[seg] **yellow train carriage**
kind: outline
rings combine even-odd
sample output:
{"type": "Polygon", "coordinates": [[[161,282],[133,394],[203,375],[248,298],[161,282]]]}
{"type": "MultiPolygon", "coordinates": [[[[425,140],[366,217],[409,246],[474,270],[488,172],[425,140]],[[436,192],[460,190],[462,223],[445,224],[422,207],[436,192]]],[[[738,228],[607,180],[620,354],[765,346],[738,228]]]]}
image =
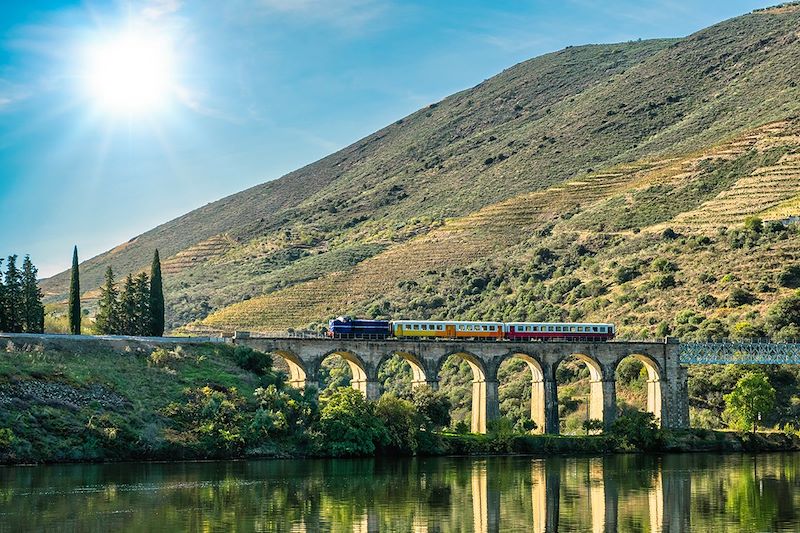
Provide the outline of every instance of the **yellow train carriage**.
{"type": "Polygon", "coordinates": [[[392,322],[392,329],[394,337],[416,337],[469,338],[503,338],[503,324],[499,322],[475,322],[453,321],[425,321],[404,320],[392,322]]]}

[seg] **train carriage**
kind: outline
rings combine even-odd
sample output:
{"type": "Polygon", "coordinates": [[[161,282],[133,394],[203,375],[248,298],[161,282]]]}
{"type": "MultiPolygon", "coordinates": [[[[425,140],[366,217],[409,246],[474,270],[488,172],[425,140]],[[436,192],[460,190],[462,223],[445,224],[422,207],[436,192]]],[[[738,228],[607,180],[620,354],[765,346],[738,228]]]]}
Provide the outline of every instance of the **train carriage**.
{"type": "Polygon", "coordinates": [[[504,324],[505,339],[514,340],[544,340],[579,339],[592,341],[609,340],[614,338],[615,333],[613,324],[588,323],[537,323],[516,322],[504,324]]]}
{"type": "Polygon", "coordinates": [[[501,339],[504,335],[502,322],[439,321],[409,320],[392,321],[392,332],[395,337],[401,338],[405,337],[450,338],[492,338],[501,339]]]}

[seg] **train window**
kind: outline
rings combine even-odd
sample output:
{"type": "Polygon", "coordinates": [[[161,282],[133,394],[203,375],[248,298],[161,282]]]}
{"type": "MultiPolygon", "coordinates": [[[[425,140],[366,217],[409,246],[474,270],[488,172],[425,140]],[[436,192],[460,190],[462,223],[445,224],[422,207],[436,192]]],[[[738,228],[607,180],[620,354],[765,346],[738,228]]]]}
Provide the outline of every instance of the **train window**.
{"type": "Polygon", "coordinates": [[[547,326],[547,330],[548,332],[552,332],[553,331],[553,327],[551,326],[547,326]]]}
{"type": "Polygon", "coordinates": [[[593,332],[598,332],[598,328],[597,326],[593,326],[592,329],[593,332]]]}
{"type": "Polygon", "coordinates": [[[420,330],[420,326],[419,324],[415,324],[414,326],[414,330],[420,330]]]}
{"type": "Polygon", "coordinates": [[[570,332],[574,332],[576,331],[576,327],[575,326],[571,326],[573,327],[570,327],[570,332]]]}
{"type": "Polygon", "coordinates": [[[600,332],[605,332],[606,330],[607,329],[603,326],[600,327],[600,332]]]}
{"type": "Polygon", "coordinates": [[[484,331],[488,331],[488,326],[484,325],[482,327],[483,332],[484,331]]]}
{"type": "Polygon", "coordinates": [[[555,329],[556,332],[560,332],[561,330],[561,326],[556,326],[555,329]]]}

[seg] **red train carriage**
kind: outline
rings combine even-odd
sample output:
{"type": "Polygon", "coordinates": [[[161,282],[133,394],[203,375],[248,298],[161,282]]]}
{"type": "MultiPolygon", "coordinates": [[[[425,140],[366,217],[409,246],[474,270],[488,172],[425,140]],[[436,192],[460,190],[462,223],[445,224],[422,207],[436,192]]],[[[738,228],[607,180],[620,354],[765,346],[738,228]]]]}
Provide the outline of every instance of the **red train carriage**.
{"type": "Polygon", "coordinates": [[[514,340],[577,340],[600,341],[613,339],[615,334],[614,324],[576,323],[539,323],[515,322],[504,324],[505,339],[514,340]]]}

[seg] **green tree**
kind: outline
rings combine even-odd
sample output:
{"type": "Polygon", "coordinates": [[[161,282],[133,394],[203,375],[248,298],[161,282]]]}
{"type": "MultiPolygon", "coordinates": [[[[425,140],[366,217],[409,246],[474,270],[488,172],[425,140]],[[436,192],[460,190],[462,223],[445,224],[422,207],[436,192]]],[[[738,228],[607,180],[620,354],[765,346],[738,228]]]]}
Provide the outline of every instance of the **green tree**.
{"type": "Polygon", "coordinates": [[[98,311],[95,320],[95,329],[98,334],[119,334],[121,330],[119,292],[115,285],[112,267],[108,266],[106,270],[104,285],[101,288],[101,293],[98,304],[98,311]]]}
{"type": "Polygon", "coordinates": [[[24,331],[30,333],[43,333],[44,329],[44,307],[42,301],[43,296],[37,280],[38,271],[30,259],[29,255],[26,255],[23,262],[23,266],[21,278],[21,285],[23,304],[23,321],[24,331]]]}
{"type": "Polygon", "coordinates": [[[144,336],[149,336],[151,327],[150,304],[150,291],[149,278],[146,273],[141,273],[134,278],[134,295],[135,300],[134,331],[133,335],[144,336]]]}
{"type": "Polygon", "coordinates": [[[165,327],[165,322],[164,318],[165,308],[162,281],[162,277],[159,253],[157,248],[154,253],[150,277],[149,307],[150,315],[150,330],[149,334],[152,336],[163,336],[165,327]]]}
{"type": "Polygon", "coordinates": [[[776,392],[764,373],[749,373],[738,380],[732,392],[724,396],[726,406],[724,414],[732,422],[733,426],[743,431],[750,429],[755,433],[760,414],[769,412],[774,406],[776,392]]]}
{"type": "Polygon", "coordinates": [[[419,415],[411,402],[398,398],[391,393],[382,395],[375,407],[375,414],[382,421],[387,433],[387,437],[383,447],[394,453],[414,453],[418,447],[418,436],[420,425],[419,415]]]}
{"type": "Polygon", "coordinates": [[[120,295],[119,312],[119,316],[120,324],[119,333],[125,335],[135,335],[136,327],[136,303],[135,284],[132,274],[129,273],[125,280],[122,291],[120,295]]]}
{"type": "Polygon", "coordinates": [[[10,332],[22,332],[24,327],[24,299],[22,289],[22,276],[20,271],[16,265],[17,255],[12,255],[7,258],[7,266],[4,285],[5,301],[6,329],[10,332]]]}
{"type": "Polygon", "coordinates": [[[319,427],[322,437],[319,443],[321,453],[337,456],[354,456],[371,455],[375,450],[377,445],[382,445],[388,442],[387,430],[381,420],[375,415],[374,404],[367,402],[362,393],[350,387],[344,387],[333,390],[327,397],[320,398],[321,405],[319,427]]]}
{"type": "Polygon", "coordinates": [[[79,268],[77,246],[75,246],[73,253],[69,292],[68,311],[68,321],[71,334],[78,335],[81,333],[81,310],[80,293],[79,268]]]}
{"type": "Polygon", "coordinates": [[[445,394],[434,390],[427,386],[414,388],[412,399],[413,404],[422,419],[422,423],[427,430],[431,431],[449,426],[451,422],[450,412],[451,408],[451,403],[445,394]]]}

